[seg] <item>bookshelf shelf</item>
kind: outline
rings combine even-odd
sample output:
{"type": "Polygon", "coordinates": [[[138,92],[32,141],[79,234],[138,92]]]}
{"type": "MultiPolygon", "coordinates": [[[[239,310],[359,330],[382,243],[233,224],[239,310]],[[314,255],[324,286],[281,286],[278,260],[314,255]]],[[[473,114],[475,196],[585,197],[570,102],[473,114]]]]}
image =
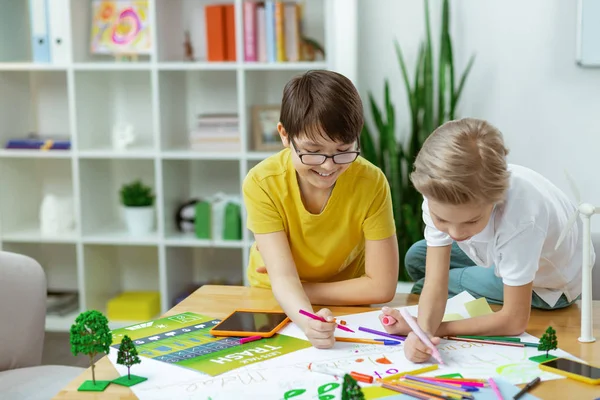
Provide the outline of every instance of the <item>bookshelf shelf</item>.
{"type": "MultiPolygon", "coordinates": [[[[92,0],[60,0],[64,8],[60,23],[49,19],[49,34],[60,24],[66,50],[60,58],[41,63],[32,49],[29,2],[21,1],[0,2],[0,140],[4,144],[37,132],[49,147],[58,138],[68,140],[66,150],[0,148],[0,183],[4,189],[0,197],[0,244],[3,250],[30,255],[41,263],[46,272],[50,290],[71,290],[78,293],[78,309],[61,315],[47,314],[46,330],[67,331],[80,311],[94,308],[105,311],[109,299],[125,290],[155,290],[161,294],[161,312],[166,312],[183,295],[201,283],[246,284],[245,267],[253,237],[246,227],[245,210],[241,203],[242,238],[226,241],[216,229],[211,239],[200,239],[192,232],[179,230],[176,218],[179,207],[192,199],[212,199],[219,194],[241,202],[241,185],[249,169],[276,151],[261,151],[254,146],[253,107],[280,104],[284,84],[295,75],[311,69],[334,69],[355,80],[355,61],[350,59],[355,24],[350,17],[357,11],[356,0],[303,0],[302,34],[322,44],[328,57],[311,61],[245,61],[245,0],[148,0],[148,15],[154,49],[136,60],[116,60],[114,56],[91,54],[90,47],[92,0]],[[153,232],[140,235],[129,233],[118,193],[121,186],[137,178],[152,187],[155,195],[153,232]],[[233,5],[233,26],[227,25],[236,47],[227,60],[208,61],[205,7],[215,4],[233,5]],[[72,202],[62,208],[59,220],[74,220],[71,226],[53,234],[43,229],[41,208],[49,194],[72,202]],[[226,131],[218,131],[229,138],[226,144],[215,145],[200,127],[209,125],[216,114],[230,121],[226,131]],[[189,31],[195,60],[185,59],[185,31],[189,31]],[[126,137],[128,131],[134,134],[133,143],[116,147],[114,137],[126,137]]],[[[139,321],[110,321],[110,326],[125,326],[139,321]]]]}

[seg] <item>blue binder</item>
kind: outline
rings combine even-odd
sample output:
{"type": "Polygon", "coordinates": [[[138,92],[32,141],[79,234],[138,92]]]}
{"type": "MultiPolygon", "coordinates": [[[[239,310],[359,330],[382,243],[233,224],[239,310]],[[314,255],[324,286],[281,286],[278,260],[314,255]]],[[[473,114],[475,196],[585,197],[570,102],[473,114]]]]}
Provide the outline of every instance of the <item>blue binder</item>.
{"type": "Polygon", "coordinates": [[[47,63],[51,62],[51,56],[48,24],[48,0],[29,0],[30,27],[31,35],[32,57],[34,63],[47,63]]]}

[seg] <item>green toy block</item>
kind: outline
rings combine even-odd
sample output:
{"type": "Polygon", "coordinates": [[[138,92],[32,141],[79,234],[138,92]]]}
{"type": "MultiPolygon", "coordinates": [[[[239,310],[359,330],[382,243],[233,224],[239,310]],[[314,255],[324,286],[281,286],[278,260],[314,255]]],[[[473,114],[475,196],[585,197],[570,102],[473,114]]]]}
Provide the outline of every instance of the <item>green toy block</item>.
{"type": "Polygon", "coordinates": [[[211,234],[211,220],[212,222],[211,213],[212,213],[211,208],[212,208],[210,203],[206,201],[199,201],[195,207],[195,229],[196,237],[200,239],[210,239],[212,235],[211,234]]]}
{"type": "Polygon", "coordinates": [[[225,208],[224,217],[223,240],[241,240],[242,236],[242,228],[241,213],[241,209],[239,205],[234,203],[228,203],[225,208]]]}
{"type": "Polygon", "coordinates": [[[86,380],[79,386],[78,391],[90,391],[101,392],[103,391],[110,385],[111,381],[97,380],[96,379],[96,383],[94,386],[93,380],[86,380]]]}
{"type": "Polygon", "coordinates": [[[124,386],[130,387],[140,383],[146,381],[148,378],[135,375],[131,375],[129,379],[127,375],[125,375],[120,377],[113,380],[112,383],[118,384],[124,386]]]}

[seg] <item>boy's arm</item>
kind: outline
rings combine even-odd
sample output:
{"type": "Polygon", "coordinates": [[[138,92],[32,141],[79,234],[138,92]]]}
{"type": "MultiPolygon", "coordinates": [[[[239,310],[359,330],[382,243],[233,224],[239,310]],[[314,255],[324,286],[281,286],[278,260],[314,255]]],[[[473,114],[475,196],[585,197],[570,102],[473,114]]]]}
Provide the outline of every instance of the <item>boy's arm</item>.
{"type": "Polygon", "coordinates": [[[451,245],[445,246],[427,246],[425,279],[423,288],[420,296],[418,308],[418,322],[421,328],[431,336],[434,336],[443,318],[444,312],[446,305],[449,274],[448,275],[450,261],[451,245]]]}
{"type": "Polygon", "coordinates": [[[497,259],[496,267],[504,283],[503,298],[503,306],[500,311],[484,316],[458,321],[451,321],[441,324],[439,335],[447,336],[458,335],[519,335],[525,331],[529,321],[534,277],[539,267],[539,262],[547,234],[533,223],[528,223],[517,227],[512,232],[508,232],[498,238],[499,245],[496,249],[497,259]]]}
{"type": "Polygon", "coordinates": [[[304,283],[305,290],[312,303],[334,305],[378,304],[391,301],[395,294],[397,284],[399,264],[398,248],[396,234],[385,239],[379,240],[366,240],[365,247],[365,275],[361,277],[342,281],[326,283],[304,283]]]}
{"type": "Polygon", "coordinates": [[[304,331],[306,330],[309,319],[298,312],[302,309],[312,312],[312,305],[304,290],[299,278],[289,245],[287,237],[284,231],[262,234],[255,234],[255,238],[257,245],[260,249],[261,256],[267,267],[273,294],[286,315],[304,331]]]}
{"type": "Polygon", "coordinates": [[[512,286],[504,285],[504,303],[501,310],[492,314],[456,321],[443,322],[437,332],[437,336],[477,335],[486,336],[516,336],[522,334],[526,329],[529,320],[532,294],[532,281],[528,284],[520,286],[512,286]]]}

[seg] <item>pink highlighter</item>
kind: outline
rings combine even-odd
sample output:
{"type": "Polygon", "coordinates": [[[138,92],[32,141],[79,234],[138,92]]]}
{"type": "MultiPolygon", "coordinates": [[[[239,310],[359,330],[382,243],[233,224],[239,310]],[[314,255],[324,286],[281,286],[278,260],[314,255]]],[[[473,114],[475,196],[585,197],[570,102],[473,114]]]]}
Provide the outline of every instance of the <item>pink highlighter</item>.
{"type": "Polygon", "coordinates": [[[382,324],[388,326],[386,325],[391,325],[397,322],[398,321],[394,318],[390,316],[383,316],[381,322],[382,320],[382,324]]]}

